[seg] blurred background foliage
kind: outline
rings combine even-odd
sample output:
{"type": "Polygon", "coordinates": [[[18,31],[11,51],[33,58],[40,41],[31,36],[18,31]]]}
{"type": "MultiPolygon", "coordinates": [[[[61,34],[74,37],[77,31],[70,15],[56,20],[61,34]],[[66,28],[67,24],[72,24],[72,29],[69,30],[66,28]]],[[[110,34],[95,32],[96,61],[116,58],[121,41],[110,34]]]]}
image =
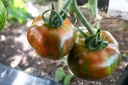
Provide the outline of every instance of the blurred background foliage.
{"type": "Polygon", "coordinates": [[[5,6],[7,10],[7,18],[9,22],[14,23],[18,21],[21,25],[22,24],[27,21],[28,17],[29,19],[29,14],[27,12],[25,4],[27,0],[2,0],[5,5],[5,6]]]}
{"type": "Polygon", "coordinates": [[[37,3],[40,4],[46,5],[46,3],[50,1],[57,2],[59,0],[36,0],[37,3]]]}
{"type": "MultiPolygon", "coordinates": [[[[29,13],[27,12],[26,3],[30,0],[1,0],[4,4],[7,10],[7,19],[9,23],[13,24],[17,22],[20,24],[22,24],[29,20],[30,16],[31,17],[29,13]]],[[[51,1],[59,1],[57,0],[35,0],[35,1],[35,2],[39,4],[44,5],[48,2],[51,1]]],[[[32,0],[33,2],[34,0],[32,0]]]]}

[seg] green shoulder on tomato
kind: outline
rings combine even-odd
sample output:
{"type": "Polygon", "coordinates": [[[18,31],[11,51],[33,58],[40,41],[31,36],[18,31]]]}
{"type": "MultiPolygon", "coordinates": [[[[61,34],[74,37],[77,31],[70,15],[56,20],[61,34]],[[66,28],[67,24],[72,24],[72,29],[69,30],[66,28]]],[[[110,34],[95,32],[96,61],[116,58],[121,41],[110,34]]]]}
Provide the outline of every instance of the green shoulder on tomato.
{"type": "MultiPolygon", "coordinates": [[[[111,34],[110,32],[103,30],[101,30],[101,36],[100,34],[101,39],[105,39],[104,40],[109,42],[109,45],[105,48],[101,50],[98,51],[90,50],[86,48],[86,44],[84,42],[84,37],[79,33],[78,32],[78,37],[75,44],[74,45],[68,56],[68,64],[69,68],[73,74],[79,78],[87,80],[97,80],[102,79],[108,76],[113,73],[120,63],[121,59],[121,58],[119,50],[118,42],[116,40],[111,34]]],[[[84,33],[88,34],[87,32],[84,33]]]]}

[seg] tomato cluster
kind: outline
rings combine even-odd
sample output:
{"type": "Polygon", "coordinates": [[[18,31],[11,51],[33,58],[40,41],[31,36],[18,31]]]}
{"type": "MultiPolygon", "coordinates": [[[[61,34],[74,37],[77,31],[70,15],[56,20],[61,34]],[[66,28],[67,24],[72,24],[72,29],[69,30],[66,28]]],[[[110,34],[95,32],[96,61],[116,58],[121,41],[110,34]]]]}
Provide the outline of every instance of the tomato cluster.
{"type": "MultiPolygon", "coordinates": [[[[68,59],[67,60],[69,69],[70,69],[73,74],[79,78],[89,80],[96,80],[104,78],[114,72],[114,71],[118,66],[121,60],[121,56],[120,55],[118,42],[116,40],[110,33],[110,32],[103,30],[98,30],[94,29],[90,34],[88,31],[83,31],[87,28],[83,27],[80,27],[83,29],[78,29],[78,31],[76,31],[75,27],[69,20],[66,16],[66,14],[64,10],[63,10],[59,13],[58,13],[54,10],[54,6],[52,4],[51,14],[47,16],[51,18],[48,18],[43,16],[46,12],[47,12],[51,10],[46,11],[41,17],[41,15],[37,16],[33,21],[31,26],[28,30],[27,33],[27,37],[28,41],[30,44],[37,52],[42,58],[46,58],[54,60],[60,59],[63,57],[67,55],[68,59]]],[[[0,0],[0,32],[3,28],[6,20],[6,10],[2,2],[0,0]]],[[[76,9],[71,11],[73,12],[76,10],[76,14],[80,15],[82,13],[78,13],[78,9],[76,9]]],[[[79,18],[81,19],[82,22],[83,18],[79,18]]],[[[72,2],[69,0],[70,4],[72,2]]],[[[80,2],[82,1],[78,1],[78,3],[80,2]]],[[[76,0],[72,1],[75,2],[75,1],[76,0]]],[[[86,1],[87,0],[83,1],[86,2],[86,1]]],[[[89,26],[90,25],[86,26],[89,27],[89,26]]],[[[64,9],[66,8],[65,6],[64,9]]],[[[86,22],[85,25],[87,24],[86,22]]]]}
{"type": "MultiPolygon", "coordinates": [[[[54,9],[54,7],[52,7],[51,14],[47,16],[51,18],[47,18],[45,17],[40,15],[35,18],[30,28],[28,29],[27,36],[28,41],[30,44],[37,52],[42,58],[46,58],[54,60],[60,59],[65,56],[67,55],[68,59],[67,60],[69,69],[70,69],[73,74],[79,78],[89,80],[96,80],[104,78],[114,72],[114,71],[118,66],[121,60],[121,56],[120,55],[118,42],[116,40],[111,34],[110,32],[104,30],[100,30],[92,29],[94,30],[89,33],[88,31],[83,31],[87,28],[83,27],[80,29],[76,30],[74,25],[69,21],[64,12],[64,11],[59,12],[61,13],[56,13],[54,9]],[[60,21],[64,21],[60,23],[59,24],[60,21]]],[[[76,11],[78,15],[80,14],[79,11],[76,11]]],[[[89,24],[87,27],[90,29],[89,24]]],[[[83,18],[80,19],[83,20],[83,18]]],[[[46,11],[47,12],[50,10],[46,11]]],[[[74,9],[73,12],[75,11],[74,9]]],[[[43,15],[45,14],[44,12],[43,15]]],[[[85,25],[87,24],[86,22],[85,25]]]]}

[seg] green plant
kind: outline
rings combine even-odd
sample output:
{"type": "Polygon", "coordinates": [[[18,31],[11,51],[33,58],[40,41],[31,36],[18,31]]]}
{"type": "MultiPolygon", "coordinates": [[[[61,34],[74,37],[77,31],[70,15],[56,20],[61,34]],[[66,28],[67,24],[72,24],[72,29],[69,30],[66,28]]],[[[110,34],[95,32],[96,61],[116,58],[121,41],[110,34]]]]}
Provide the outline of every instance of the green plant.
{"type": "Polygon", "coordinates": [[[121,57],[128,58],[128,55],[125,53],[120,54],[123,56],[121,57]]]}
{"type": "Polygon", "coordinates": [[[66,58],[62,58],[59,63],[62,66],[58,68],[58,69],[55,71],[55,78],[58,81],[63,83],[63,85],[70,85],[71,79],[73,78],[73,75],[67,72],[65,72],[65,68],[67,68],[67,61],[66,60],[67,60],[66,58]],[[63,64],[62,63],[63,63],[63,64]],[[62,64],[62,65],[61,64],[62,64]]]}
{"type": "Polygon", "coordinates": [[[55,73],[55,79],[58,81],[62,81],[63,79],[63,85],[70,85],[70,82],[73,76],[74,75],[72,75],[69,73],[66,74],[64,69],[62,68],[58,68],[55,73]]]}
{"type": "MultiPolygon", "coordinates": [[[[73,0],[72,3],[72,7],[74,12],[83,23],[86,27],[87,30],[84,29],[86,28],[81,28],[84,30],[81,30],[77,25],[78,30],[80,34],[80,35],[77,36],[77,40],[72,49],[69,53],[68,58],[68,65],[73,74],[79,78],[87,80],[98,80],[104,78],[113,73],[118,66],[121,60],[120,51],[119,53],[118,43],[114,37],[107,31],[101,30],[98,28],[96,29],[92,27],[83,15],[78,8],[76,4],[76,0],[73,0]]],[[[93,3],[97,3],[98,0],[90,0],[89,2],[95,4],[93,3]]]]}
{"type": "Polygon", "coordinates": [[[3,5],[2,1],[0,1],[0,31],[3,29],[6,21],[6,10],[4,4],[3,5]]]}
{"type": "Polygon", "coordinates": [[[50,2],[54,1],[52,2],[57,2],[59,0],[36,0],[36,3],[46,5],[48,4],[46,3],[52,1],[50,2]]]}
{"type": "Polygon", "coordinates": [[[4,4],[5,3],[8,15],[8,19],[13,22],[15,22],[15,20],[19,22],[21,24],[25,22],[26,22],[29,17],[29,15],[26,10],[25,3],[25,1],[21,0],[3,0],[4,4]]]}
{"type": "MultiPolygon", "coordinates": [[[[30,44],[37,52],[42,58],[47,58],[57,60],[55,59],[60,59],[66,55],[68,54],[68,66],[72,73],[79,78],[83,79],[92,80],[96,80],[104,78],[108,76],[113,73],[119,64],[121,60],[118,43],[114,37],[108,31],[100,30],[100,28],[94,29],[90,24],[78,8],[76,2],[76,0],[68,0],[68,1],[63,8],[59,13],[55,11],[54,7],[52,4],[52,9],[46,11],[41,15],[37,16],[34,20],[31,26],[28,30],[27,37],[30,44]],[[70,8],[69,12],[72,17],[76,17],[77,16],[82,22],[85,27],[84,26],[81,30],[76,24],[74,24],[78,29],[77,33],[81,34],[79,35],[81,36],[77,35],[77,40],[76,38],[76,34],[74,29],[72,25],[66,16],[66,12],[65,12],[69,5],[70,5],[69,10],[70,8]],[[46,15],[45,14],[50,11],[50,13],[46,15]]],[[[67,75],[65,76],[65,73],[62,66],[61,68],[57,69],[55,77],[59,81],[63,79],[65,77],[64,82],[69,84],[71,77],[71,75],[67,75]]],[[[88,8],[93,14],[95,18],[97,14],[96,6],[97,8],[97,1],[99,0],[89,0],[90,5],[90,7],[88,3],[88,8]]]]}

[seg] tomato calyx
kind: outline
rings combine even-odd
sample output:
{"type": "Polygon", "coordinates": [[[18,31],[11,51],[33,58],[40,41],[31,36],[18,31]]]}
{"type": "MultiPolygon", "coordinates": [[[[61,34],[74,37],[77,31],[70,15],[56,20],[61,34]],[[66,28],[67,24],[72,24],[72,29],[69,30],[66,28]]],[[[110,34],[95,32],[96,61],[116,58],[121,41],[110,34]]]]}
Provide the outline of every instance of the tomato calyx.
{"type": "MultiPolygon", "coordinates": [[[[96,33],[92,30],[92,26],[90,24],[81,12],[78,8],[76,2],[76,0],[73,0],[72,3],[73,5],[74,3],[73,7],[74,9],[73,10],[74,12],[77,16],[82,22],[83,24],[87,29],[90,34],[90,35],[85,34],[82,30],[80,30],[78,26],[75,27],[77,27],[79,32],[84,36],[85,40],[85,44],[87,49],[90,50],[98,51],[103,49],[108,46],[108,41],[106,41],[104,40],[105,36],[102,40],[100,37],[101,32],[99,28],[96,33]]],[[[97,1],[94,2],[93,0],[89,3],[96,3],[97,1]]]]}
{"type": "Polygon", "coordinates": [[[62,24],[66,17],[66,12],[63,10],[59,13],[56,12],[54,6],[52,2],[52,8],[53,9],[45,11],[42,15],[42,18],[47,25],[48,26],[52,28],[56,28],[62,25],[62,24]],[[48,18],[44,16],[47,12],[50,12],[48,11],[52,11],[51,12],[48,18]]]}
{"type": "Polygon", "coordinates": [[[72,1],[73,0],[68,0],[66,4],[65,4],[63,8],[59,13],[55,11],[55,9],[53,3],[52,4],[52,9],[46,11],[42,14],[42,18],[47,25],[48,27],[53,28],[57,28],[62,25],[64,20],[66,19],[67,15],[66,16],[66,11],[65,11],[71,3],[72,1]],[[45,17],[45,14],[48,12],[51,11],[50,15],[48,16],[50,17],[45,17]]]}
{"type": "MultiPolygon", "coordinates": [[[[88,35],[83,32],[78,26],[76,26],[78,30],[83,36],[85,39],[84,43],[86,44],[86,48],[90,50],[93,50],[98,51],[103,49],[107,47],[109,43],[108,42],[108,41],[103,40],[105,39],[100,39],[101,30],[99,28],[96,33],[92,35],[88,35]]],[[[105,38],[105,37],[104,36],[104,38],[105,38]]]]}

